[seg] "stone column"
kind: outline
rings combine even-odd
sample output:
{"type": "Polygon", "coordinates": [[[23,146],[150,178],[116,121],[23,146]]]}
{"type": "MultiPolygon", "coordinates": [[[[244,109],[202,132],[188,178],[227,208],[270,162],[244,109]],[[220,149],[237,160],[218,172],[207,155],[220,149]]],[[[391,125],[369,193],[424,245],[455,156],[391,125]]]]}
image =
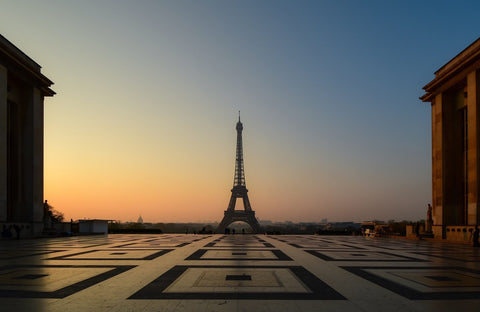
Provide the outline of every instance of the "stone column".
{"type": "Polygon", "coordinates": [[[36,235],[40,233],[43,229],[43,136],[43,97],[41,91],[37,88],[30,85],[24,85],[21,89],[20,103],[22,119],[19,125],[21,135],[20,139],[21,145],[21,169],[18,173],[18,180],[20,183],[21,197],[18,216],[18,220],[31,223],[31,234],[36,235]]]}
{"type": "Polygon", "coordinates": [[[43,222],[43,202],[44,180],[44,99],[42,93],[38,88],[34,88],[32,96],[33,96],[33,150],[32,160],[33,164],[33,218],[32,222],[43,222]]]}
{"type": "Polygon", "coordinates": [[[40,90],[34,87],[26,86],[23,92],[23,118],[21,127],[22,129],[22,171],[21,176],[22,186],[22,211],[21,216],[24,221],[35,222],[43,222],[43,208],[42,204],[43,198],[43,106],[43,98],[40,90]]]}
{"type": "Polygon", "coordinates": [[[33,158],[33,105],[32,86],[23,85],[21,91],[21,101],[16,104],[19,105],[21,118],[19,121],[19,132],[21,145],[20,150],[20,169],[17,176],[19,182],[20,194],[20,204],[17,219],[26,222],[33,222],[33,180],[34,174],[32,158],[33,158]]]}
{"type": "Polygon", "coordinates": [[[443,225],[443,171],[443,104],[443,94],[437,94],[431,106],[432,118],[432,190],[433,212],[433,225],[443,225]]]}
{"type": "Polygon", "coordinates": [[[5,222],[7,218],[7,117],[7,83],[8,77],[6,68],[0,65],[0,222],[5,222]]]}
{"type": "Polygon", "coordinates": [[[479,94],[480,89],[479,84],[480,80],[477,71],[473,71],[467,75],[467,101],[468,137],[468,199],[467,225],[473,225],[478,223],[478,199],[479,185],[478,181],[479,177],[479,165],[478,161],[479,153],[479,115],[478,106],[480,97],[479,94]]]}

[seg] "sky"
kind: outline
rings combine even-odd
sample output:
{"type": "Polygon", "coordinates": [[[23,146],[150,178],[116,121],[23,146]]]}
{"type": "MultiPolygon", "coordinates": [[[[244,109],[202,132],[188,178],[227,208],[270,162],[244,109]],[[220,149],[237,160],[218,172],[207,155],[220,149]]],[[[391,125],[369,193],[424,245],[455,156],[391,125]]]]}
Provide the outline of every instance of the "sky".
{"type": "Polygon", "coordinates": [[[141,215],[145,222],[175,222],[220,221],[229,201],[234,174],[236,135],[235,126],[240,109],[244,127],[243,136],[246,183],[251,204],[259,220],[306,222],[330,221],[417,220],[425,218],[427,204],[431,202],[431,106],[419,100],[423,86],[433,79],[435,71],[479,37],[479,1],[400,0],[382,1],[364,0],[307,1],[263,0],[230,1],[214,0],[193,1],[53,0],[0,0],[0,33],[43,67],[41,72],[55,83],[51,88],[58,94],[45,100],[44,198],[68,219],[97,218],[134,222],[141,215]]]}

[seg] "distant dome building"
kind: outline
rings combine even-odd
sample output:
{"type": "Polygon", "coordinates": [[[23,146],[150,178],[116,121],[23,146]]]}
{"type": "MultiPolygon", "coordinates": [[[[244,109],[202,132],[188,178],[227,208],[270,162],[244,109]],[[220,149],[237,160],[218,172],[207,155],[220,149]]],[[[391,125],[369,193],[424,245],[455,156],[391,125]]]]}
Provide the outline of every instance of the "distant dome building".
{"type": "Polygon", "coordinates": [[[137,223],[142,224],[143,224],[143,218],[140,216],[142,215],[140,215],[137,221],[137,223]]]}

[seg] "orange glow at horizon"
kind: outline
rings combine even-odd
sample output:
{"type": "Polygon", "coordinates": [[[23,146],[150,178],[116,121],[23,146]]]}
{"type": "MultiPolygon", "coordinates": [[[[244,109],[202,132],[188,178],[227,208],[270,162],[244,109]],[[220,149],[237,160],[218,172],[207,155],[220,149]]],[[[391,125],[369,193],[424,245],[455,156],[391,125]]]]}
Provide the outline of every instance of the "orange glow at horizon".
{"type": "Polygon", "coordinates": [[[52,6],[36,1],[5,1],[0,9],[2,34],[42,66],[42,73],[54,82],[55,97],[45,99],[44,124],[44,198],[68,219],[91,218],[134,221],[141,215],[146,222],[173,222],[220,221],[228,205],[234,174],[237,112],[241,109],[246,182],[252,207],[259,220],[311,222],[323,220],[354,221],[374,219],[420,220],[431,197],[430,108],[419,102],[421,83],[429,81],[433,65],[454,53],[446,48],[462,47],[475,35],[475,10],[463,11],[461,23],[450,20],[448,40],[433,40],[430,26],[439,18],[426,4],[397,2],[398,11],[379,3],[350,3],[363,14],[335,2],[311,2],[301,5],[288,1],[277,7],[256,2],[146,1],[141,2],[57,1],[52,6]],[[25,31],[25,20],[33,27],[25,31]]]}

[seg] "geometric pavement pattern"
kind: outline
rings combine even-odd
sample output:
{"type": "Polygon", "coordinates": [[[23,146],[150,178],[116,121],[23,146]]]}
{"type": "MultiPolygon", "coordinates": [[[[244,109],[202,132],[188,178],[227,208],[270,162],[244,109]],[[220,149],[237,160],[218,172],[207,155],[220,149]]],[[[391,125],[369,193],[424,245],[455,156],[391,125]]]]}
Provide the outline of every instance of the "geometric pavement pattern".
{"type": "Polygon", "coordinates": [[[469,245],[440,242],[346,236],[289,235],[273,236],[261,235],[125,234],[112,234],[61,238],[13,240],[0,240],[0,305],[3,311],[227,311],[393,311],[475,311],[480,310],[480,248],[474,248],[469,245]]]}

